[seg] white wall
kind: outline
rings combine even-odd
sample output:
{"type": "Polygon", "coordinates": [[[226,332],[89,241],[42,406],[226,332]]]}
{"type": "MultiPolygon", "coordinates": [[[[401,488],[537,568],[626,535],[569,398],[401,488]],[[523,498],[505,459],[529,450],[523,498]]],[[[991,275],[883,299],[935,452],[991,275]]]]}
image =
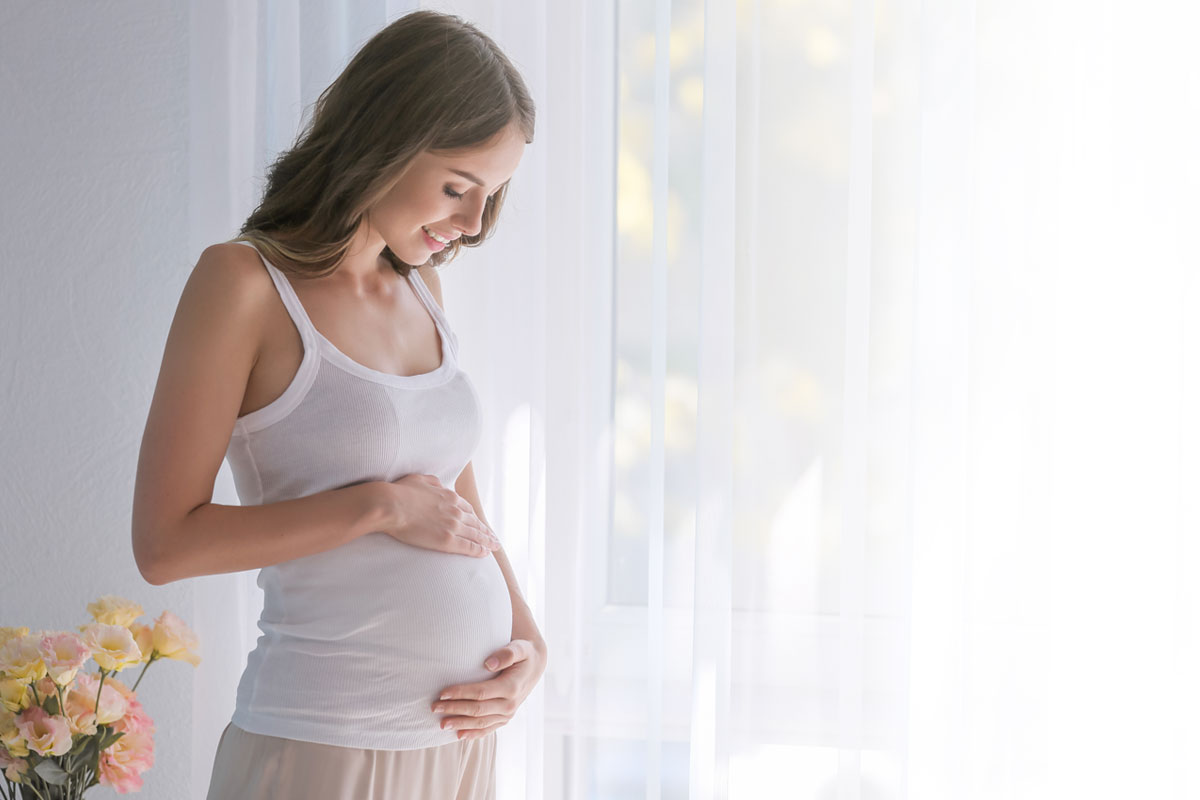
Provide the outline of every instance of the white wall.
{"type": "MultiPolygon", "coordinates": [[[[130,509],[139,444],[169,324],[188,272],[188,5],[184,2],[40,1],[0,4],[0,437],[0,556],[4,577],[0,598],[0,625],[67,630],[90,620],[84,606],[97,596],[114,592],[142,603],[149,620],[166,608],[191,621],[193,588],[187,581],[160,587],[148,585],[137,571],[130,546],[130,509]]],[[[139,687],[139,695],[156,724],[155,766],[144,775],[143,797],[186,798],[190,781],[193,666],[180,662],[158,662],[139,687]]],[[[108,788],[97,787],[95,797],[116,797],[108,788]]]]}

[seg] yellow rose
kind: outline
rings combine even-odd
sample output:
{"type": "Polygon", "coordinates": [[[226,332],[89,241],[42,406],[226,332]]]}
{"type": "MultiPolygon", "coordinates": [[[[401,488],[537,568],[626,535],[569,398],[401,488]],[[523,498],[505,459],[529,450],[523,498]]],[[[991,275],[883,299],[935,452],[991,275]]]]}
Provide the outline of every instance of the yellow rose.
{"type": "Polygon", "coordinates": [[[153,630],[150,626],[140,623],[133,623],[129,627],[134,639],[142,653],[142,662],[149,661],[153,651],[153,630]]]}
{"type": "Polygon", "coordinates": [[[37,634],[28,634],[10,639],[0,646],[0,670],[7,678],[29,683],[38,680],[47,674],[46,666],[42,659],[40,648],[41,636],[37,634]]]}
{"type": "Polygon", "coordinates": [[[86,606],[88,611],[98,623],[127,627],[135,620],[144,613],[143,606],[115,595],[104,595],[86,606]]]}
{"type": "Polygon", "coordinates": [[[7,749],[11,756],[21,758],[29,755],[29,751],[23,736],[17,727],[15,715],[7,710],[0,710],[0,741],[7,749]]]}
{"type": "Polygon", "coordinates": [[[91,651],[91,656],[102,669],[117,672],[141,662],[142,654],[128,628],[111,624],[96,623],[84,627],[83,639],[86,645],[91,651]]]}
{"type": "Polygon", "coordinates": [[[2,645],[11,639],[18,638],[28,635],[30,631],[28,627],[0,627],[0,645],[2,645]]]}
{"type": "Polygon", "coordinates": [[[160,656],[167,658],[186,661],[194,666],[198,665],[201,659],[195,652],[198,646],[198,638],[183,620],[169,611],[164,611],[155,622],[153,634],[153,646],[160,656]]]}
{"type": "Polygon", "coordinates": [[[0,679],[0,706],[12,713],[17,713],[29,706],[32,700],[27,688],[28,684],[14,679],[0,679]]]}

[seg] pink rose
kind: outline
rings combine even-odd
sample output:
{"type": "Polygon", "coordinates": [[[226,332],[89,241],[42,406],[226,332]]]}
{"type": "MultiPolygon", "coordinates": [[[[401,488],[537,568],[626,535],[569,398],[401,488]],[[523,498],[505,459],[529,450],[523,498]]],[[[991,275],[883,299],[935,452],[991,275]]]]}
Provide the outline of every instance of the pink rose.
{"type": "Polygon", "coordinates": [[[24,758],[18,758],[5,768],[4,773],[7,779],[14,783],[20,783],[22,778],[29,768],[28,760],[24,758]]]}
{"type": "Polygon", "coordinates": [[[57,683],[49,676],[47,676],[33,684],[37,692],[40,699],[44,701],[49,697],[53,696],[57,697],[57,683]]]}
{"type": "Polygon", "coordinates": [[[106,755],[101,755],[98,766],[98,780],[100,784],[109,786],[119,793],[127,793],[139,791],[142,787],[143,781],[139,773],[131,768],[123,766],[113,761],[106,755]]]}
{"type": "Polygon", "coordinates": [[[16,726],[32,750],[43,756],[51,755],[58,756],[67,753],[72,747],[71,733],[68,721],[62,716],[51,716],[38,706],[31,706],[16,717],[16,726]]]}
{"type": "Polygon", "coordinates": [[[126,713],[121,719],[114,722],[113,726],[115,730],[131,732],[143,732],[154,733],[155,725],[138,700],[135,693],[119,680],[108,678],[105,685],[110,686],[125,698],[127,705],[126,713]]]}
{"type": "Polygon", "coordinates": [[[55,632],[45,636],[40,640],[39,648],[42,658],[50,677],[60,686],[69,685],[77,672],[91,656],[91,650],[79,635],[69,632],[55,632]]]}
{"type": "Polygon", "coordinates": [[[138,790],[142,785],[141,774],[152,766],[154,761],[153,739],[147,732],[128,732],[103,752],[100,758],[100,783],[110,786],[120,794],[138,790]]]}
{"type": "Polygon", "coordinates": [[[142,733],[153,734],[156,729],[154,722],[146,713],[140,702],[135,699],[130,701],[125,716],[113,723],[113,729],[129,733],[142,733]]]}

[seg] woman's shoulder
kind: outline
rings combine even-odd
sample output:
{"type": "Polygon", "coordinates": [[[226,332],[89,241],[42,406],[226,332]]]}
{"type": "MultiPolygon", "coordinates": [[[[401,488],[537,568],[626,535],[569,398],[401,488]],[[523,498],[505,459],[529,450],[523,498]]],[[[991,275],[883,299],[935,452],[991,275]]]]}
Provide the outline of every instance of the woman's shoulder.
{"type": "Polygon", "coordinates": [[[196,324],[209,329],[210,335],[213,328],[237,329],[241,339],[257,353],[266,330],[274,316],[275,306],[279,304],[278,292],[270,275],[255,250],[246,245],[230,241],[209,245],[201,253],[186,283],[180,302],[180,310],[187,310],[189,315],[205,321],[196,324]]]}
{"type": "Polygon", "coordinates": [[[201,254],[194,268],[191,280],[201,283],[236,302],[235,298],[239,298],[244,302],[266,302],[275,291],[272,280],[256,250],[247,244],[229,241],[209,245],[201,254]]]}

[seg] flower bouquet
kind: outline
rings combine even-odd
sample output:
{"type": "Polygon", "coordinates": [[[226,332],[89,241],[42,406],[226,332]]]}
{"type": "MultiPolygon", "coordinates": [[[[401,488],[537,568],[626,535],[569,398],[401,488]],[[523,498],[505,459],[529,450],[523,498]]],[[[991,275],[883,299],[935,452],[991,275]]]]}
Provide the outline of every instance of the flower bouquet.
{"type": "Polygon", "coordinates": [[[101,783],[122,794],[141,789],[141,774],[152,766],[154,724],[134,694],[149,665],[164,657],[199,664],[196,636],[180,618],[166,610],[149,626],[135,621],[145,612],[139,604],[108,594],[86,606],[95,621],[70,631],[41,631],[31,634],[28,628],[0,627],[0,769],[4,770],[3,800],[80,800],[88,789],[101,783]],[[137,664],[145,665],[131,688],[111,676],[137,664]],[[98,673],[82,671],[88,658],[96,662],[98,673]]]}

